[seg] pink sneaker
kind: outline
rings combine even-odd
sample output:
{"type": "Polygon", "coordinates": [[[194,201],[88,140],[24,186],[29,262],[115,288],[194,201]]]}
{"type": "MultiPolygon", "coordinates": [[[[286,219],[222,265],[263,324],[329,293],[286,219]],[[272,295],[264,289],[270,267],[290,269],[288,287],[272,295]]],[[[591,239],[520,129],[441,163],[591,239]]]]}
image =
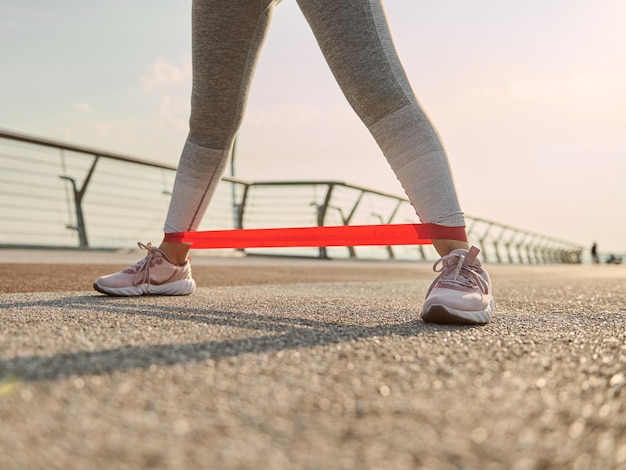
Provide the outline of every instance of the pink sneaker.
{"type": "Polygon", "coordinates": [[[494,303],[489,275],[483,268],[480,261],[476,257],[480,251],[477,247],[472,247],[468,250],[458,249],[443,257],[434,264],[433,270],[440,273],[431,286],[426,296],[421,315],[422,319],[427,322],[454,324],[485,324],[489,322],[493,311],[494,303]],[[437,269],[440,262],[441,268],[437,269]]]}
{"type": "Polygon", "coordinates": [[[146,245],[138,243],[139,247],[148,251],[147,256],[142,260],[124,269],[120,272],[98,278],[93,285],[95,290],[108,295],[123,296],[158,295],[190,295],[195,289],[195,282],[192,277],[191,272],[190,260],[179,266],[174,265],[164,253],[150,243],[146,245]]]}

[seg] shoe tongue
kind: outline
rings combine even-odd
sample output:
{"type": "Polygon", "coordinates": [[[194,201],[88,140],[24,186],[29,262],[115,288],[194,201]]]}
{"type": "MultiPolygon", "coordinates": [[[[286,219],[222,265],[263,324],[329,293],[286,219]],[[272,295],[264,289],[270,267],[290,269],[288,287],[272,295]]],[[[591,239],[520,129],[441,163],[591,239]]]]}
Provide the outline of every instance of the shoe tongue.
{"type": "MultiPolygon", "coordinates": [[[[469,250],[463,249],[457,249],[452,251],[450,254],[451,255],[465,256],[464,265],[471,265],[481,267],[482,265],[479,259],[476,258],[480,251],[477,247],[472,246],[469,250]]],[[[450,259],[449,263],[454,263],[459,262],[452,259],[450,259]]]]}
{"type": "Polygon", "coordinates": [[[477,257],[480,252],[480,251],[477,247],[473,246],[471,246],[467,253],[465,260],[465,264],[470,265],[472,265],[478,267],[482,267],[482,265],[480,261],[477,257]]]}

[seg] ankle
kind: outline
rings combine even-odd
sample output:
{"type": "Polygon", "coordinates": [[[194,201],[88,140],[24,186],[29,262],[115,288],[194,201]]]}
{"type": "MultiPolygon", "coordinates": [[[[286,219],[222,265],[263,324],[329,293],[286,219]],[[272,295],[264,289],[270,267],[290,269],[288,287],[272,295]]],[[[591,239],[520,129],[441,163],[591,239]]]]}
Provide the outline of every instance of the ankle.
{"type": "Polygon", "coordinates": [[[177,242],[171,242],[163,241],[159,247],[159,248],[169,259],[173,264],[178,265],[182,265],[187,261],[188,257],[188,253],[190,249],[190,246],[186,244],[177,242]]]}
{"type": "Polygon", "coordinates": [[[466,242],[456,240],[442,239],[432,240],[432,242],[434,247],[440,256],[445,256],[457,249],[461,249],[468,250],[471,246],[466,242]]]}

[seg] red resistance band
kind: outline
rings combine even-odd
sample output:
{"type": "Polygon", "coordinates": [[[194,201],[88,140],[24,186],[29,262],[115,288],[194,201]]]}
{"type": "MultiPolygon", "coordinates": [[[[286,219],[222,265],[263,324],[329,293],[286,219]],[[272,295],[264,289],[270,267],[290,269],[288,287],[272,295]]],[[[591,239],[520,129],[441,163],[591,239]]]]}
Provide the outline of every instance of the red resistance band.
{"type": "Polygon", "coordinates": [[[381,225],[326,226],[314,227],[247,229],[171,233],[165,234],[165,241],[188,243],[193,249],[244,248],[299,247],[360,246],[376,246],[430,244],[433,239],[447,239],[467,242],[465,227],[450,227],[431,224],[388,224],[381,225]]]}

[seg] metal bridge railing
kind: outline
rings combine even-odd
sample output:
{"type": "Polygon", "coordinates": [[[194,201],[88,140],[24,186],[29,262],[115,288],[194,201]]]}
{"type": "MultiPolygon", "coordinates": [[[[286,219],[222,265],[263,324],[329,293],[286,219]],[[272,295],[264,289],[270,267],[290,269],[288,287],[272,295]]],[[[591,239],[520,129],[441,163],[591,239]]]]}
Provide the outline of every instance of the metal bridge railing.
{"type": "MultiPolygon", "coordinates": [[[[0,246],[46,246],[92,248],[119,248],[132,246],[137,240],[148,240],[161,232],[175,174],[175,167],[146,161],[111,152],[26,135],[0,129],[0,246]]],[[[224,176],[199,230],[240,228],[397,223],[418,223],[418,218],[406,198],[338,181],[264,181],[250,182],[224,176]]],[[[477,217],[467,216],[469,240],[480,247],[484,261],[498,263],[580,263],[583,247],[577,244],[477,217]]],[[[250,253],[276,253],[327,258],[335,257],[433,260],[438,257],[431,246],[358,247],[339,247],[312,249],[271,249],[245,250],[250,253]]]]}

